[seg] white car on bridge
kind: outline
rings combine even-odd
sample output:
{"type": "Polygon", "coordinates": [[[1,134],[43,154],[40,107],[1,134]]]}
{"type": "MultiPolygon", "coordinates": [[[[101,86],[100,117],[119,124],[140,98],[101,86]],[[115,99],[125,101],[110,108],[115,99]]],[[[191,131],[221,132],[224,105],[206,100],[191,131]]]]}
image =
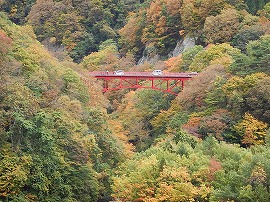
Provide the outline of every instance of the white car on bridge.
{"type": "Polygon", "coordinates": [[[122,70],[116,70],[115,72],[114,70],[114,75],[124,75],[124,71],[122,70]]]}
{"type": "Polygon", "coordinates": [[[163,74],[162,70],[154,70],[152,73],[152,75],[157,76],[159,76],[163,74]]]}

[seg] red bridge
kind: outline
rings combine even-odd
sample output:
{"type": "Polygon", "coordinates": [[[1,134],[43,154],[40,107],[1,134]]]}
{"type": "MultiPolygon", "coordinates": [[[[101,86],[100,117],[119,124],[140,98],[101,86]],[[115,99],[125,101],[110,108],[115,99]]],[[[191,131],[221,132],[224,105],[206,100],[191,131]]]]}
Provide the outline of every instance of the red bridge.
{"type": "Polygon", "coordinates": [[[161,91],[176,95],[183,89],[184,85],[184,81],[188,80],[197,74],[196,72],[186,73],[173,73],[163,72],[159,75],[154,74],[150,72],[124,72],[122,71],[108,72],[90,72],[90,75],[98,79],[103,79],[103,92],[111,91],[116,90],[128,88],[138,89],[139,88],[147,88],[161,91]]]}

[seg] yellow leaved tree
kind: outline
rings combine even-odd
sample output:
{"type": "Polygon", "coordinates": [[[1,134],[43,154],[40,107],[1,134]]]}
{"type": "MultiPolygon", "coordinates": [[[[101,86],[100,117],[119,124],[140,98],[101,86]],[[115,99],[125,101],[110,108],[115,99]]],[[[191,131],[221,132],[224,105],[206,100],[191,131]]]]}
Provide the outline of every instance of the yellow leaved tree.
{"type": "Polygon", "coordinates": [[[258,120],[248,113],[245,113],[244,118],[242,121],[235,125],[234,130],[235,128],[236,132],[242,137],[241,143],[247,146],[249,146],[262,144],[265,142],[265,138],[268,125],[268,124],[258,120]]]}

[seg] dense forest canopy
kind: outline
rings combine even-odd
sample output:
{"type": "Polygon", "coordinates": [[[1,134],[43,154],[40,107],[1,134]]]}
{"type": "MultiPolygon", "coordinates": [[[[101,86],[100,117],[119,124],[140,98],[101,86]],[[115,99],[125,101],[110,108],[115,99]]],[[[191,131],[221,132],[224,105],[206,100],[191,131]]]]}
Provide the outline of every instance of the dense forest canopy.
{"type": "Polygon", "coordinates": [[[253,201],[268,202],[270,198],[270,11],[270,2],[266,0],[118,0],[0,0],[0,191],[0,201],[7,202],[64,201],[69,202],[146,201],[156,202],[203,201],[253,201]],[[147,89],[113,91],[102,94],[102,83],[89,75],[89,71],[113,71],[120,69],[127,71],[151,71],[159,69],[169,72],[198,72],[197,76],[187,82],[186,86],[177,96],[147,89]]]}

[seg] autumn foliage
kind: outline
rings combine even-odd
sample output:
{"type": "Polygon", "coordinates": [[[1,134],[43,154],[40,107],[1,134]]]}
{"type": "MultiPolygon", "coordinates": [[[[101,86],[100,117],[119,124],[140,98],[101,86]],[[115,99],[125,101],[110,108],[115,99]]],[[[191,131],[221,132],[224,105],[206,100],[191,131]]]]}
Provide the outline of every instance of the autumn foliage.
{"type": "Polygon", "coordinates": [[[269,201],[270,167],[270,76],[270,4],[263,0],[228,1],[222,0],[125,0],[76,0],[71,1],[57,0],[0,0],[0,191],[0,201],[24,202],[47,201],[85,202],[92,201],[145,201],[149,202],[180,201],[269,201]],[[89,75],[89,71],[114,71],[121,69],[128,72],[149,72],[160,69],[164,72],[186,72],[191,76],[177,95],[150,89],[125,89],[102,93],[103,82],[89,75]]]}

